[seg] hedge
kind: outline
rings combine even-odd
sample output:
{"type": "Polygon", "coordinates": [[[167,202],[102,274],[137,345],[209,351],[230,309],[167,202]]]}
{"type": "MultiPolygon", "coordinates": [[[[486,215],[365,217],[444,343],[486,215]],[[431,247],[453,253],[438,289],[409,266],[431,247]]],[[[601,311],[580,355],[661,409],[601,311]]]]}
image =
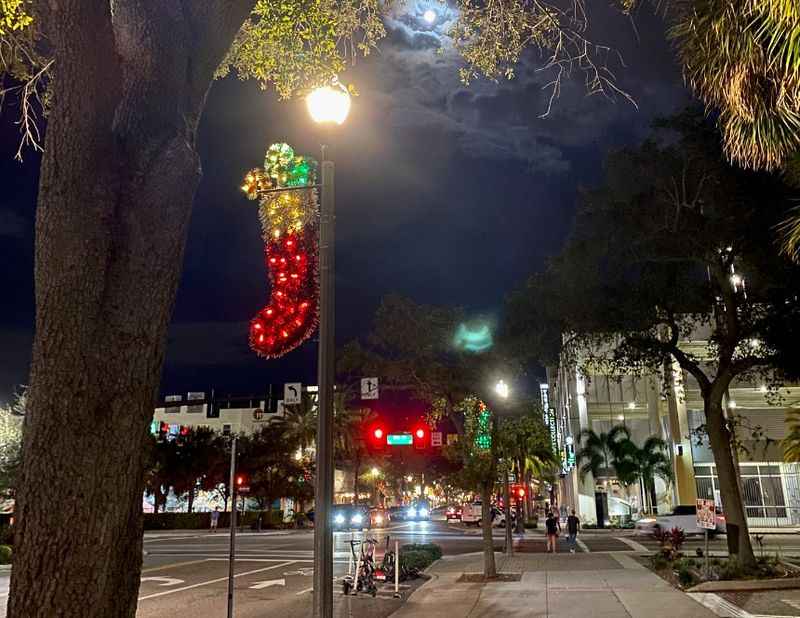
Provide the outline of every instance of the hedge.
{"type": "Polygon", "coordinates": [[[440,546],[432,543],[426,544],[406,544],[401,547],[400,556],[400,563],[403,568],[423,570],[442,556],[442,551],[440,546]]]}
{"type": "MultiPolygon", "coordinates": [[[[163,530],[210,529],[211,512],[184,513],[180,512],[168,512],[164,513],[144,513],[144,530],[163,530]]],[[[237,519],[237,526],[244,528],[256,528],[257,522],[260,516],[262,529],[283,527],[282,511],[274,510],[272,511],[247,511],[242,516],[241,512],[237,519]]],[[[220,512],[218,527],[227,528],[230,524],[230,512],[220,512]]]]}
{"type": "Polygon", "coordinates": [[[12,548],[7,545],[0,545],[0,564],[10,564],[12,560],[12,548]]]}

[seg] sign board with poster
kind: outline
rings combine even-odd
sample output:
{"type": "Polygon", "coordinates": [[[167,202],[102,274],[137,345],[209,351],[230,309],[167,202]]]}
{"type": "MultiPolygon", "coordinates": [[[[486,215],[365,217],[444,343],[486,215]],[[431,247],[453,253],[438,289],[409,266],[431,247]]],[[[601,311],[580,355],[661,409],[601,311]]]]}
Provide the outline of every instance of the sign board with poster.
{"type": "Polygon", "coordinates": [[[714,500],[702,499],[696,499],[696,519],[698,528],[710,530],[714,530],[717,526],[715,504],[714,500]]]}
{"type": "Polygon", "coordinates": [[[431,432],[430,437],[430,442],[432,447],[442,447],[442,432],[431,432]]]}

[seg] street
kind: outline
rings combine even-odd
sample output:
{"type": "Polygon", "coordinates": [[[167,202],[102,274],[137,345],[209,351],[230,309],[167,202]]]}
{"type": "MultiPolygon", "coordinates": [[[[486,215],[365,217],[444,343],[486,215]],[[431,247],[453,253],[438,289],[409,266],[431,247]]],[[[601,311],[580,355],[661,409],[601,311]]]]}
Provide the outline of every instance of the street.
{"type": "MultiPolygon", "coordinates": [[[[216,618],[225,615],[227,598],[228,554],[229,538],[226,529],[214,534],[204,531],[147,532],[144,541],[145,552],[137,616],[141,618],[169,618],[173,617],[216,618]]],[[[269,615],[304,618],[310,615],[313,565],[313,531],[286,531],[244,532],[237,536],[237,555],[235,567],[235,615],[240,618],[254,618],[269,615]]],[[[393,546],[395,539],[399,544],[432,542],[441,546],[445,557],[481,552],[481,531],[476,527],[444,522],[398,522],[367,532],[335,532],[335,570],[337,579],[348,571],[349,539],[374,538],[379,541],[378,560],[382,557],[387,537],[393,546]]],[[[658,547],[654,540],[627,530],[587,530],[580,534],[576,553],[650,553],[658,547]]],[[[404,599],[394,599],[390,587],[380,590],[376,599],[364,595],[343,597],[337,584],[334,588],[335,616],[383,617],[395,612],[420,581],[401,584],[404,599]]],[[[794,534],[764,536],[764,554],[800,559],[800,535],[794,534]]],[[[529,530],[525,536],[514,535],[515,552],[544,554],[544,538],[541,530],[529,530]]],[[[788,596],[800,603],[795,593],[749,595],[748,603],[766,605],[788,596]]],[[[0,616],[4,617],[9,575],[6,571],[0,577],[0,594],[4,600],[0,616]]],[[[725,537],[719,537],[710,543],[711,554],[725,553],[725,537]]],[[[701,538],[690,538],[683,550],[689,556],[704,543],[701,538]]],[[[504,543],[504,529],[494,529],[495,550],[501,551],[504,543]]],[[[559,538],[559,553],[568,553],[564,536],[559,538]]]]}

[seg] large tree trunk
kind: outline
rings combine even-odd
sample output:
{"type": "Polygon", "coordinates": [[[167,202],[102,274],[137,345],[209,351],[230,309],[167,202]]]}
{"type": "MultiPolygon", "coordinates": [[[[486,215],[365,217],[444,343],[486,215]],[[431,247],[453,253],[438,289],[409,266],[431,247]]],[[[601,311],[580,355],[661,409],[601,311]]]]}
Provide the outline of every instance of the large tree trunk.
{"type": "Polygon", "coordinates": [[[753,567],[756,562],[750,539],[739,479],[739,471],[733,459],[731,434],[723,414],[722,399],[724,389],[712,388],[704,400],[707,431],[716,466],[723,508],[728,530],[728,550],[733,555],[738,536],[738,559],[744,567],[753,567]]]}
{"type": "Polygon", "coordinates": [[[53,108],[49,118],[40,181],[36,228],[36,331],[31,366],[29,407],[25,417],[24,464],[16,505],[18,520],[8,613],[9,618],[50,618],[54,616],[132,618],[136,611],[142,553],[142,498],[145,445],[161,374],[167,330],[180,273],[193,196],[201,175],[194,137],[213,73],[253,3],[220,0],[197,4],[114,2],[113,18],[108,0],[64,0],[36,5],[55,59],[56,77],[52,85],[53,108]]]}
{"type": "Polygon", "coordinates": [[[493,518],[491,512],[492,482],[485,482],[481,484],[481,496],[482,504],[481,519],[484,557],[484,576],[487,578],[496,577],[497,573],[494,552],[492,529],[493,518]]]}

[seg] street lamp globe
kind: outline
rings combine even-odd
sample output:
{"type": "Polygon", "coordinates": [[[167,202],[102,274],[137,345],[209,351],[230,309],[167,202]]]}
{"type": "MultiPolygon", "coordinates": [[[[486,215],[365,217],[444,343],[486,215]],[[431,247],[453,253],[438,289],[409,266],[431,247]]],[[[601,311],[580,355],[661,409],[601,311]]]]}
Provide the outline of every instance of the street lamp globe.
{"type": "Polygon", "coordinates": [[[349,94],[346,89],[340,84],[336,83],[331,86],[326,86],[317,88],[307,95],[306,102],[308,110],[313,120],[318,123],[333,123],[341,125],[348,116],[351,104],[351,99],[349,94]]]}
{"type": "Polygon", "coordinates": [[[499,396],[504,399],[508,398],[510,391],[508,384],[504,380],[500,379],[495,386],[495,390],[498,395],[499,396]]]}
{"type": "Polygon", "coordinates": [[[371,468],[371,472],[372,476],[376,477],[380,474],[380,470],[376,467],[371,468]]]}

